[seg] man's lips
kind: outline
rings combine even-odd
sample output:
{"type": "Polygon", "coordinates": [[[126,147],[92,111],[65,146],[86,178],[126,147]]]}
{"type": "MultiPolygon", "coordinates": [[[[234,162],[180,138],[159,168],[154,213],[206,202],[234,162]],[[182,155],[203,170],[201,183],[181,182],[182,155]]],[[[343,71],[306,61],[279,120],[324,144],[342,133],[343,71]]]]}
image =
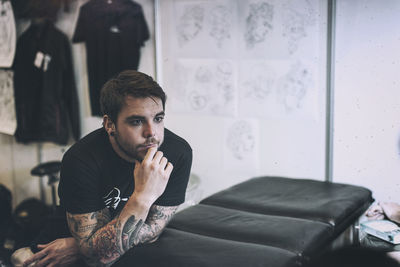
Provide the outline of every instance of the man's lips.
{"type": "Polygon", "coordinates": [[[138,149],[139,150],[147,150],[153,147],[158,147],[158,144],[156,143],[153,143],[149,144],[144,144],[139,146],[138,149]]]}

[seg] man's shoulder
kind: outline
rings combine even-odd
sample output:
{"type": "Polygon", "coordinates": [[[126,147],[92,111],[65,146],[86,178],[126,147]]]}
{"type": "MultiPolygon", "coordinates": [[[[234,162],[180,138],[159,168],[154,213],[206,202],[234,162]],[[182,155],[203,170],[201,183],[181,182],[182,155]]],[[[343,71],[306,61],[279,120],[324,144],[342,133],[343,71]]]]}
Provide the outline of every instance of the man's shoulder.
{"type": "Polygon", "coordinates": [[[103,128],[99,128],[91,132],[79,140],[69,148],[65,154],[65,156],[77,155],[81,155],[83,156],[88,153],[96,155],[104,149],[106,144],[106,134],[103,128]]]}
{"type": "Polygon", "coordinates": [[[174,133],[170,130],[166,128],[165,127],[164,136],[164,144],[169,147],[171,146],[175,146],[174,147],[186,150],[191,151],[192,149],[189,143],[183,138],[174,133]]]}

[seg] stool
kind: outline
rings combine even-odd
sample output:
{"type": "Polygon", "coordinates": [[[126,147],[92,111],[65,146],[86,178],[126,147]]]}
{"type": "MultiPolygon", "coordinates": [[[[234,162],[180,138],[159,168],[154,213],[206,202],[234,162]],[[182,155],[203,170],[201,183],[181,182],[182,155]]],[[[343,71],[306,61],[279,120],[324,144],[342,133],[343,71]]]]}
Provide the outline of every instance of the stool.
{"type": "Polygon", "coordinates": [[[47,185],[51,186],[52,194],[52,206],[53,212],[56,208],[56,190],[55,185],[59,180],[58,174],[59,174],[61,166],[61,162],[59,161],[51,161],[43,163],[42,163],[38,165],[31,170],[31,175],[40,177],[40,193],[41,199],[45,204],[45,190],[44,190],[42,181],[44,176],[48,176],[48,180],[47,185]]]}

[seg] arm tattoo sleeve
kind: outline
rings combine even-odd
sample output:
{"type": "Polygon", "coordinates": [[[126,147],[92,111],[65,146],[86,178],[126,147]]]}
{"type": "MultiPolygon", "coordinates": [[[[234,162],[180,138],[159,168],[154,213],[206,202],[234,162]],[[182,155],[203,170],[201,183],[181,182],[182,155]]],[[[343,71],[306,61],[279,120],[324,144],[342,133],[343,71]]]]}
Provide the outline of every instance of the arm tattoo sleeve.
{"type": "Polygon", "coordinates": [[[131,216],[126,222],[123,228],[122,233],[121,240],[122,238],[122,247],[124,251],[127,251],[132,245],[136,245],[138,242],[137,243],[138,238],[137,238],[140,231],[144,223],[142,220],[137,221],[136,219],[135,221],[135,216],[131,216]]]}
{"type": "Polygon", "coordinates": [[[67,213],[68,224],[72,234],[78,241],[83,255],[89,265],[102,266],[107,266],[113,263],[130,248],[138,244],[155,241],[177,210],[177,206],[171,207],[165,207],[153,205],[150,210],[145,223],[142,219],[137,220],[133,215],[127,219],[125,223],[121,224],[118,216],[112,220],[107,208],[96,212],[84,214],[71,214],[67,213]]]}
{"type": "Polygon", "coordinates": [[[177,210],[178,206],[174,206],[168,207],[153,205],[150,210],[149,214],[146,220],[146,224],[141,228],[141,232],[140,239],[141,243],[151,242],[155,241],[162,232],[177,210]]]}
{"type": "Polygon", "coordinates": [[[141,220],[137,221],[133,216],[126,222],[122,233],[122,244],[125,251],[133,246],[142,243],[152,242],[152,241],[156,240],[172,217],[175,212],[176,212],[177,206],[171,207],[165,207],[161,206],[153,205],[150,210],[145,223],[141,220]]]}

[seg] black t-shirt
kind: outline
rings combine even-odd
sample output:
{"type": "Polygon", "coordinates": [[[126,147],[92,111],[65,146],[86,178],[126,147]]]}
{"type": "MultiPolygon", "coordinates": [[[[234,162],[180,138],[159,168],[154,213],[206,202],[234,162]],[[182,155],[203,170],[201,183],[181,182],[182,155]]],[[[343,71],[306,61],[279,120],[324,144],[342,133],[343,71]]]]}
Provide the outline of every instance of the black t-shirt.
{"type": "Polygon", "coordinates": [[[110,78],[124,70],[130,69],[137,70],[139,65],[140,57],[140,48],[150,36],[148,28],[142,8],[139,4],[131,0],[114,0],[110,1],[102,0],[91,0],[81,6],[76,27],[73,37],[73,43],[84,42],[86,46],[91,106],[92,115],[102,116],[99,101],[101,88],[110,78]]]}
{"type": "MultiPolygon", "coordinates": [[[[107,134],[103,128],[100,128],[87,135],[71,147],[65,154],[62,160],[62,165],[60,175],[59,190],[60,203],[69,213],[87,213],[97,211],[106,207],[110,210],[112,217],[116,216],[124,206],[134,190],[134,163],[130,163],[118,156],[112,147],[107,134]]],[[[158,150],[163,152],[165,157],[172,163],[174,167],[164,193],[153,203],[162,206],[175,206],[184,202],[186,189],[190,172],[192,160],[192,150],[189,144],[183,139],[165,128],[164,141],[158,150]]]]}

